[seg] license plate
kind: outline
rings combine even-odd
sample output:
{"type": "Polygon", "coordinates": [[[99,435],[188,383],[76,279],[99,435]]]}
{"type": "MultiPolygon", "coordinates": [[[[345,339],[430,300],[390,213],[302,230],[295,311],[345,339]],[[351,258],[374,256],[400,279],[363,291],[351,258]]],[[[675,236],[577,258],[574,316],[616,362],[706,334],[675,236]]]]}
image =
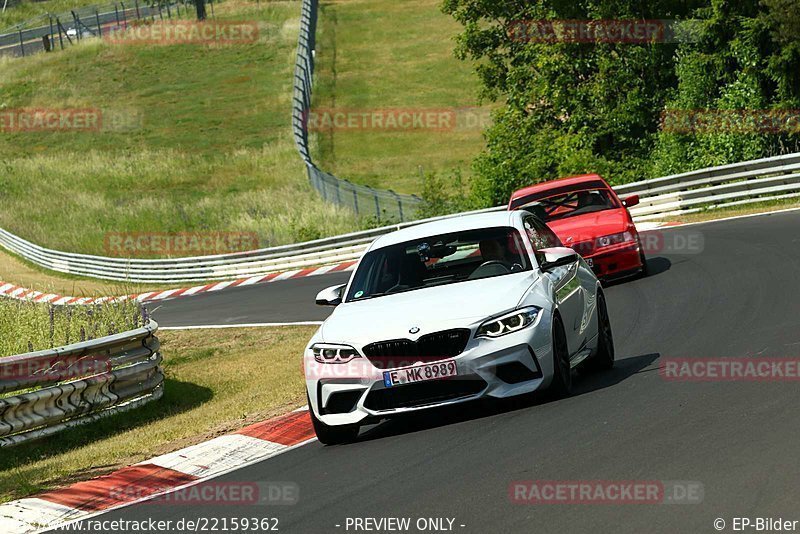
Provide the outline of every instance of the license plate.
{"type": "Polygon", "coordinates": [[[458,375],[456,361],[452,359],[438,361],[434,363],[417,365],[390,371],[384,371],[384,383],[386,387],[390,387],[398,385],[446,378],[458,375]]]}

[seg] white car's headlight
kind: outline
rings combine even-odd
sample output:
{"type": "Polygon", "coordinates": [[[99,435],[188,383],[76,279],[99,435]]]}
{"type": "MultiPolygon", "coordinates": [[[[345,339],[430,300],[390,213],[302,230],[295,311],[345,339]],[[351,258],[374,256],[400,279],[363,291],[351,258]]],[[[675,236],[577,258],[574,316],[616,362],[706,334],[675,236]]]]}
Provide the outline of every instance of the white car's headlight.
{"type": "Polygon", "coordinates": [[[352,347],[346,345],[319,343],[312,346],[312,350],[315,360],[320,363],[326,363],[337,364],[346,363],[356,358],[361,358],[360,354],[352,347]]]}
{"type": "Polygon", "coordinates": [[[635,240],[633,234],[628,231],[624,232],[600,237],[596,239],[595,246],[596,248],[600,248],[622,243],[631,242],[635,240]]]}
{"type": "Polygon", "coordinates": [[[522,308],[502,316],[488,320],[479,327],[476,333],[476,337],[483,337],[494,338],[518,331],[529,326],[534,322],[540,311],[540,308],[533,306],[522,308]]]}

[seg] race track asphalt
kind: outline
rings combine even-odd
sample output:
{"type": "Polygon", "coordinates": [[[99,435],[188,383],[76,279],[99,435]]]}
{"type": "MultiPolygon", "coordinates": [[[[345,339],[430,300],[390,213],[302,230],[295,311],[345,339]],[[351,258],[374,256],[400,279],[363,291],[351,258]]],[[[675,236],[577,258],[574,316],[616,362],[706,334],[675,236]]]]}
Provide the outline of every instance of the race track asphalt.
{"type": "MultiPolygon", "coordinates": [[[[730,532],[733,516],[800,519],[800,463],[796,460],[800,441],[800,389],[796,382],[687,383],[666,381],[658,373],[659,360],[668,357],[797,357],[800,344],[800,211],[665,230],[665,235],[693,231],[704,236],[704,250],[698,254],[650,254],[651,276],[606,288],[617,349],[617,365],[612,371],[578,378],[576,395],[562,400],[473,404],[381,424],[365,432],[357,443],[327,448],[315,442],[225,476],[216,481],[289,481],[300,485],[300,499],[297,505],[269,507],[226,507],[141,504],[103,514],[101,519],[171,519],[207,517],[277,517],[283,533],[344,532],[347,517],[454,517],[456,533],[587,533],[716,532],[712,521],[723,518],[730,532]],[[508,485],[517,480],[600,480],[694,481],[703,484],[704,496],[701,504],[555,505],[520,505],[509,502],[508,485]]],[[[155,315],[167,322],[263,321],[323,318],[311,302],[315,290],[340,280],[342,275],[279,283],[166,303],[155,315]]]]}
{"type": "Polygon", "coordinates": [[[347,282],[351,272],[339,272],[328,275],[313,276],[257,285],[238,287],[159,302],[150,302],[146,305],[159,325],[168,327],[179,326],[218,325],[257,323],[282,323],[304,321],[322,321],[331,313],[332,308],[317,306],[314,298],[320,290],[330,286],[347,282]]]}

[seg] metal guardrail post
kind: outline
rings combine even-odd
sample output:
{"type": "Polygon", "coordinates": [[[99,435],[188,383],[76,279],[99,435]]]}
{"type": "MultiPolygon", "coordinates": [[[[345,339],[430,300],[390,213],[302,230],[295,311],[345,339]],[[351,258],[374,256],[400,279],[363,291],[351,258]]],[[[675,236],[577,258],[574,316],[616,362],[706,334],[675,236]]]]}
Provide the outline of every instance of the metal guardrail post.
{"type": "Polygon", "coordinates": [[[404,222],[403,204],[401,199],[399,195],[392,190],[389,190],[389,193],[393,195],[397,201],[399,213],[400,221],[404,222]]]}
{"type": "Polygon", "coordinates": [[[80,28],[80,22],[77,14],[76,14],[74,10],[71,11],[71,12],[76,31],[76,40],[78,41],[82,40],[82,32],[80,28]]]}
{"type": "Polygon", "coordinates": [[[49,37],[51,46],[51,50],[54,45],[53,39],[54,31],[52,16],[48,13],[49,33],[49,37]]]}
{"type": "Polygon", "coordinates": [[[22,29],[20,29],[19,32],[19,39],[21,54],[24,58],[25,54],[24,43],[22,33],[22,29]]]}
{"type": "MultiPolygon", "coordinates": [[[[60,47],[63,51],[64,47],[62,33],[66,34],[62,25],[59,18],[57,16],[56,19],[57,27],[59,31],[59,37],[60,47]]],[[[68,34],[67,35],[67,39],[70,43],[71,45],[71,41],[68,34]]]]}

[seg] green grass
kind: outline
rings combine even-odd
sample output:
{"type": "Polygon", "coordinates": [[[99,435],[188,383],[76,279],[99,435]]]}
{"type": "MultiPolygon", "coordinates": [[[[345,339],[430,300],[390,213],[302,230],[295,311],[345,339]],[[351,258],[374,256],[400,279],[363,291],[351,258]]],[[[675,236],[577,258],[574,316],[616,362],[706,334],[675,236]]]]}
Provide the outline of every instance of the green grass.
{"type": "Polygon", "coordinates": [[[160,332],[166,379],[163,398],[138,409],[59,433],[56,438],[38,441],[3,450],[0,456],[0,502],[20,498],[80,480],[86,480],[147,459],[198,443],[291,410],[305,402],[301,363],[302,351],[307,340],[314,332],[313,326],[265,329],[236,329],[221,331],[160,332]]]}
{"type": "MultiPolygon", "coordinates": [[[[314,108],[365,111],[384,108],[449,110],[477,105],[478,79],[469,63],[457,60],[453,54],[454,38],[461,26],[439,10],[440,0],[406,0],[398,3],[378,0],[323,0],[318,33],[317,67],[314,108]]],[[[344,130],[318,133],[314,153],[320,167],[340,177],[359,183],[409,193],[420,193],[422,173],[450,174],[456,168],[468,179],[472,159],[485,146],[480,127],[459,127],[451,131],[424,129],[397,131],[371,130],[344,130]]]]}
{"type": "Polygon", "coordinates": [[[56,306],[3,299],[0,302],[0,357],[53,348],[108,335],[137,328],[144,324],[141,307],[134,301],[124,301],[117,303],[105,303],[93,306],[56,306]]]}
{"type": "Polygon", "coordinates": [[[118,45],[87,41],[66,51],[29,58],[0,60],[0,109],[35,108],[101,108],[106,115],[124,118],[134,129],[60,132],[0,132],[0,226],[44,246],[69,251],[103,254],[106,232],[255,231],[262,247],[332,235],[357,229],[362,224],[348,211],[324,204],[310,186],[292,141],[290,125],[291,89],[300,4],[296,1],[260,3],[232,0],[216,6],[217,20],[258,21],[261,34],[258,43],[223,46],[176,45],[168,46],[118,45]]]}

